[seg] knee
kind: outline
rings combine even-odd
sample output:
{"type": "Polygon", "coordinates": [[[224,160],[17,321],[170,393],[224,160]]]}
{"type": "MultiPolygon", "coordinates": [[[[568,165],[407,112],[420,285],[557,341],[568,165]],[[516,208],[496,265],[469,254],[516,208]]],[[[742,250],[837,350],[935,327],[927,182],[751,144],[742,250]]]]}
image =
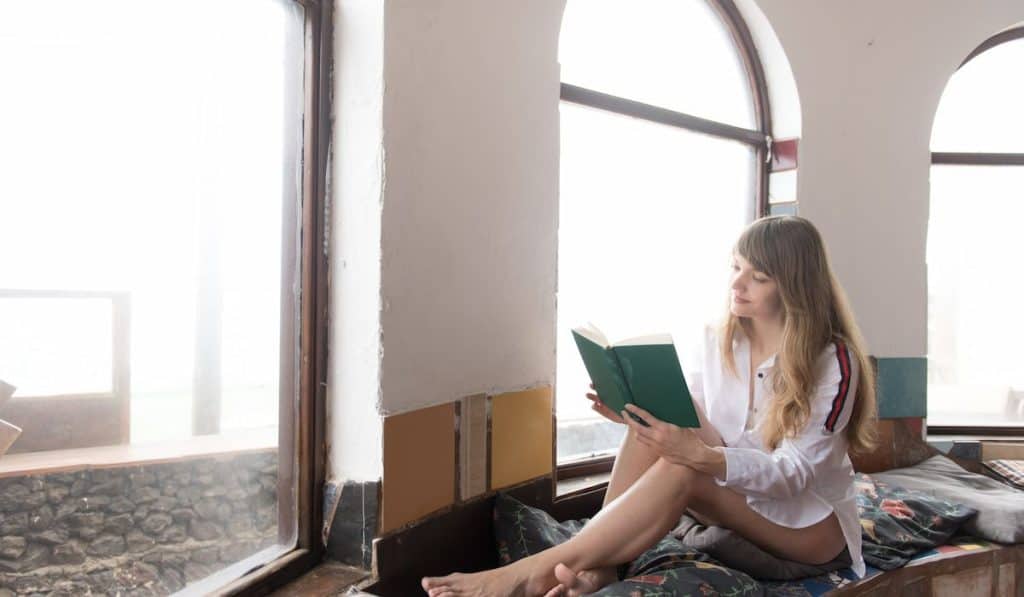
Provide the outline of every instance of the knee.
{"type": "Polygon", "coordinates": [[[689,498],[699,493],[702,480],[706,475],[687,465],[672,462],[660,457],[656,464],[659,468],[659,472],[671,477],[676,481],[680,491],[680,495],[689,498]]]}

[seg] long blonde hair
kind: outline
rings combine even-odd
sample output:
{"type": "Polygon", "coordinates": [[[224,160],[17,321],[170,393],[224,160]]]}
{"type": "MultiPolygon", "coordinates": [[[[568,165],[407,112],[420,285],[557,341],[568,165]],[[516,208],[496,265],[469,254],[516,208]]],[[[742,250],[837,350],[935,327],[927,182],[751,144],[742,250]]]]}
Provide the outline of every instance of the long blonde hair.
{"type": "MultiPolygon", "coordinates": [[[[774,399],[769,402],[762,429],[764,442],[774,450],[784,437],[795,437],[808,423],[811,407],[810,402],[818,382],[815,366],[821,352],[832,342],[837,342],[837,352],[844,343],[859,365],[859,374],[851,418],[846,430],[850,452],[859,453],[871,451],[877,443],[877,412],[873,369],[867,355],[865,344],[841,286],[832,272],[820,234],[808,220],[793,216],[777,216],[758,219],[744,231],[735,245],[734,252],[776,281],[782,305],[784,322],[782,338],[772,382],[774,399]]],[[[720,345],[724,363],[737,373],[731,341],[741,329],[749,335],[750,321],[728,312],[720,331],[720,345]]]]}

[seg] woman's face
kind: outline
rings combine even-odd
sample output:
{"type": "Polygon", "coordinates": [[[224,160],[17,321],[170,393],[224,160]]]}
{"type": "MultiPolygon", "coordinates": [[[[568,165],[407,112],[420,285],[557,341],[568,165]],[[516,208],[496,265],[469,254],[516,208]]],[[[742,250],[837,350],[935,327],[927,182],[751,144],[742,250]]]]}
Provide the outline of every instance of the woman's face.
{"type": "Polygon", "coordinates": [[[782,305],[776,281],[763,272],[757,270],[745,259],[740,255],[734,254],[732,260],[732,271],[730,289],[730,310],[735,316],[756,319],[775,319],[781,314],[782,305]]]}

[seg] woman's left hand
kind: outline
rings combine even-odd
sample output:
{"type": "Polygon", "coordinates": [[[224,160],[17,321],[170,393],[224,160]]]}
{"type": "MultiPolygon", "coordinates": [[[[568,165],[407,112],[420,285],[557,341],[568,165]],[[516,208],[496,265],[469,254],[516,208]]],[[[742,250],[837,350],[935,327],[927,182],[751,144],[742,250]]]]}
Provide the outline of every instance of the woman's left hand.
{"type": "Polygon", "coordinates": [[[643,409],[633,404],[625,404],[628,412],[641,418],[651,426],[645,427],[623,411],[623,418],[630,427],[637,441],[659,453],[662,458],[673,463],[696,467],[706,460],[706,452],[710,449],[697,435],[694,430],[687,428],[681,428],[673,424],[658,419],[643,409]]]}

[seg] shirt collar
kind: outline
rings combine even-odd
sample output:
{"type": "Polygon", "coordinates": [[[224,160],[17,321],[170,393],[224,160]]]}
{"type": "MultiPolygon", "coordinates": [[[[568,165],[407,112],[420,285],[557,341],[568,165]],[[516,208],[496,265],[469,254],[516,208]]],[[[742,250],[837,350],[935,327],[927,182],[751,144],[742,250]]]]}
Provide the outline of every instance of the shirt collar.
{"type": "MultiPolygon", "coordinates": [[[[744,355],[744,360],[750,360],[750,347],[749,340],[746,336],[741,327],[737,327],[735,335],[732,341],[734,355],[740,353],[744,355]]],[[[772,354],[769,358],[757,366],[757,371],[765,371],[771,369],[775,364],[777,354],[772,354]]]]}

